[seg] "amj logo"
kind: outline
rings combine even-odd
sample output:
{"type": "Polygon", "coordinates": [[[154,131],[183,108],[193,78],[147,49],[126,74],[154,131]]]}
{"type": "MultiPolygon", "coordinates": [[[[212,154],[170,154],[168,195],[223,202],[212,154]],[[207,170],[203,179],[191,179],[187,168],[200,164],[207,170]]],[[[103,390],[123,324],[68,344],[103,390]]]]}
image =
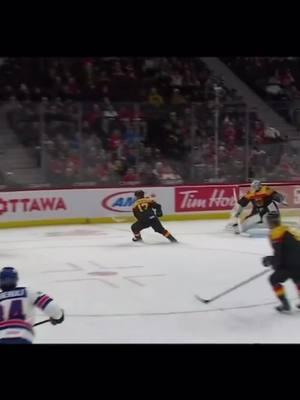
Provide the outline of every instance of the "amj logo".
{"type": "Polygon", "coordinates": [[[102,206],[106,209],[117,212],[127,212],[131,211],[132,208],[135,201],[134,191],[127,191],[123,192],[118,192],[108,196],[102,200],[102,206]]]}

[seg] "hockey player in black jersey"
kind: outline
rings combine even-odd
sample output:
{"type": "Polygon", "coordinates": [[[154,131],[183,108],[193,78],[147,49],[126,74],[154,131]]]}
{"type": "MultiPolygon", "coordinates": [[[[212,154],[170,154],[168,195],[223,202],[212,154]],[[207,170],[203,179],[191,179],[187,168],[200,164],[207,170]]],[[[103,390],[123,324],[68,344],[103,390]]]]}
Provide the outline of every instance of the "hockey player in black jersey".
{"type": "Polygon", "coordinates": [[[140,190],[135,192],[136,201],[133,207],[133,213],[137,221],[131,225],[131,229],[134,235],[133,241],[135,242],[143,240],[140,233],[143,229],[151,227],[156,232],[160,233],[172,242],[178,242],[162,225],[158,217],[160,217],[163,215],[161,205],[156,202],[150,197],[145,197],[144,191],[140,190]]]}
{"type": "MultiPolygon", "coordinates": [[[[273,289],[281,304],[275,308],[280,312],[288,312],[291,308],[285,293],[285,289],[282,283],[289,279],[293,281],[296,286],[299,295],[300,297],[300,232],[293,228],[287,226],[281,225],[279,213],[275,212],[272,212],[267,215],[267,222],[270,229],[269,238],[274,251],[273,255],[264,257],[262,261],[264,266],[271,266],[274,270],[270,277],[270,282],[273,289]]],[[[296,307],[300,308],[300,304],[296,307]]]]}

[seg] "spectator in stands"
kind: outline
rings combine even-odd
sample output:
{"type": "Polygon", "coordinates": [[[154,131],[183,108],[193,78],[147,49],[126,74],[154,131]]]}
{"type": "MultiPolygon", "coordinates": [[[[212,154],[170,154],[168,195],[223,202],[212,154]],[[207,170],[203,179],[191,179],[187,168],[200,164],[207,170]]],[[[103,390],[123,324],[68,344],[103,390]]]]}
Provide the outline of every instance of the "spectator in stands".
{"type": "Polygon", "coordinates": [[[170,164],[166,162],[157,162],[153,171],[153,173],[161,184],[178,184],[182,183],[182,180],[180,176],[176,173],[174,171],[170,164]]]}
{"type": "Polygon", "coordinates": [[[138,145],[141,139],[141,137],[138,124],[136,122],[135,124],[131,123],[127,123],[126,125],[126,129],[124,133],[124,140],[128,146],[131,146],[138,145]]]}
{"type": "Polygon", "coordinates": [[[280,82],[282,87],[285,88],[292,86],[294,84],[295,80],[289,68],[288,67],[280,76],[280,82]]]}
{"type": "Polygon", "coordinates": [[[77,175],[73,164],[69,162],[66,166],[64,172],[63,180],[63,184],[68,185],[72,185],[77,182],[79,177],[77,175]]]}
{"type": "Polygon", "coordinates": [[[126,164],[124,159],[116,159],[112,166],[112,173],[114,177],[114,179],[118,182],[120,182],[121,178],[124,176],[126,169],[126,164]]]}
{"type": "Polygon", "coordinates": [[[187,103],[186,100],[178,88],[175,88],[173,91],[173,93],[171,99],[171,104],[176,106],[185,104],[187,103]]]}
{"type": "Polygon", "coordinates": [[[63,181],[63,176],[65,169],[65,156],[62,152],[56,157],[52,156],[49,165],[49,179],[52,183],[57,184],[61,184],[63,181]]]}
{"type": "Polygon", "coordinates": [[[128,168],[128,169],[123,178],[122,183],[125,185],[131,185],[136,186],[141,184],[140,177],[139,175],[134,168],[128,168]]]}
{"type": "Polygon", "coordinates": [[[149,104],[150,104],[155,107],[161,107],[164,103],[164,101],[162,97],[158,92],[156,88],[152,88],[150,94],[148,98],[149,104]]]}
{"type": "Polygon", "coordinates": [[[104,100],[104,105],[103,116],[104,118],[113,119],[117,117],[118,115],[118,114],[114,108],[109,98],[107,97],[105,97],[104,100]]]}
{"type": "Polygon", "coordinates": [[[109,140],[109,150],[114,151],[122,150],[121,149],[121,147],[123,143],[121,135],[121,132],[118,130],[116,130],[111,133],[111,136],[109,140]]]}

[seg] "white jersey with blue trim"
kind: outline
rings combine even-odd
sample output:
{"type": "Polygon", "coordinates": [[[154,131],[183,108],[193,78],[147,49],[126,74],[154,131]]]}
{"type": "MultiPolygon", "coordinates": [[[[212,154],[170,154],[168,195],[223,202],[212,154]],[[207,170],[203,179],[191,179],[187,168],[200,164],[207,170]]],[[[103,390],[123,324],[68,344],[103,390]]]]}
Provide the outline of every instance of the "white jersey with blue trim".
{"type": "Polygon", "coordinates": [[[38,292],[25,287],[19,287],[8,291],[4,291],[0,293],[0,340],[6,338],[22,338],[32,342],[34,337],[33,327],[35,316],[35,311],[37,307],[44,312],[49,318],[59,319],[62,315],[62,311],[52,298],[42,292],[38,292]]]}

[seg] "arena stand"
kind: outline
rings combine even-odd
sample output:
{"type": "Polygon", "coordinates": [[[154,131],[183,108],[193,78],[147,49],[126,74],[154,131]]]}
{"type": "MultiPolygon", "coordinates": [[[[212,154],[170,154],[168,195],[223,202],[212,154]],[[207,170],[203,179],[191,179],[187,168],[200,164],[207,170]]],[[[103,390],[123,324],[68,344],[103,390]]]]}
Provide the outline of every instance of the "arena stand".
{"type": "Polygon", "coordinates": [[[221,59],[260,96],[290,123],[294,124],[300,130],[300,57],[233,57],[229,58],[223,57],[221,59]]]}
{"type": "Polygon", "coordinates": [[[12,105],[6,114],[7,124],[35,160],[37,168],[41,170],[43,179],[33,185],[67,186],[90,185],[106,187],[111,186],[126,186],[166,184],[228,182],[243,182],[255,177],[273,178],[278,173],[278,180],[285,176],[298,177],[299,171],[297,153],[276,130],[270,131],[254,112],[249,113],[242,99],[224,85],[221,78],[213,75],[202,61],[196,58],[124,58],[113,57],[109,58],[69,58],[7,59],[0,67],[4,77],[0,81],[3,102],[12,105]]]}

